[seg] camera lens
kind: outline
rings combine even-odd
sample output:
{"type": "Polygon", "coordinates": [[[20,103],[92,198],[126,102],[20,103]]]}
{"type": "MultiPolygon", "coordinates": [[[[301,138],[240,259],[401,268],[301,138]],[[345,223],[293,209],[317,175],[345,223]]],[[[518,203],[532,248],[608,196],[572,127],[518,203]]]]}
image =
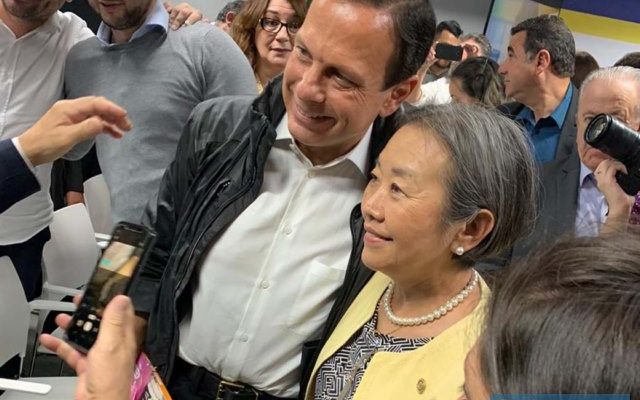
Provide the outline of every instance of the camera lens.
{"type": "Polygon", "coordinates": [[[598,141],[601,136],[601,134],[607,130],[611,122],[611,117],[605,114],[600,114],[595,117],[592,120],[588,125],[585,132],[585,141],[591,144],[598,141]]]}

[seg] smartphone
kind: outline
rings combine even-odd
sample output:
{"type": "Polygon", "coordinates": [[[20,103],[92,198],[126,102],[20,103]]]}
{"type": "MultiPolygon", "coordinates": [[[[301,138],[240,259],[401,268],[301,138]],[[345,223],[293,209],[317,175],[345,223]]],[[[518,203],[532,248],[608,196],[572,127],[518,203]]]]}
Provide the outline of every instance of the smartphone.
{"type": "Polygon", "coordinates": [[[462,59],[463,51],[463,47],[461,46],[452,45],[445,43],[437,43],[435,49],[435,58],[444,60],[459,61],[462,59]]]}
{"type": "Polygon", "coordinates": [[[87,353],[96,340],[104,309],[111,299],[120,294],[127,294],[132,280],[136,274],[137,268],[145,262],[149,252],[155,242],[155,232],[143,226],[121,221],[114,228],[110,242],[104,251],[86,287],[85,292],[66,332],[66,340],[79,350],[87,353]]]}

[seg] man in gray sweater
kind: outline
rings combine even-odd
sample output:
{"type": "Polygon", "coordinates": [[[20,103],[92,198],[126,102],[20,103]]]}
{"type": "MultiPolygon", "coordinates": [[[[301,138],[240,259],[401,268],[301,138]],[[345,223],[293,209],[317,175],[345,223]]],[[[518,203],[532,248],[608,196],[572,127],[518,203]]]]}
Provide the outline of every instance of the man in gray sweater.
{"type": "MultiPolygon", "coordinates": [[[[247,59],[229,36],[209,24],[200,23],[175,31],[168,29],[168,15],[159,0],[89,0],[103,20],[96,37],[78,43],[68,54],[65,72],[65,89],[68,99],[89,95],[101,95],[122,105],[128,112],[134,127],[130,135],[119,141],[100,136],[95,142],[99,161],[111,195],[113,221],[125,220],[136,222],[140,221],[146,203],[156,192],[165,170],[172,160],[183,128],[196,104],[207,99],[228,95],[256,95],[255,80],[247,59]]],[[[81,158],[90,148],[93,142],[84,142],[65,156],[70,159],[81,158]]]]}

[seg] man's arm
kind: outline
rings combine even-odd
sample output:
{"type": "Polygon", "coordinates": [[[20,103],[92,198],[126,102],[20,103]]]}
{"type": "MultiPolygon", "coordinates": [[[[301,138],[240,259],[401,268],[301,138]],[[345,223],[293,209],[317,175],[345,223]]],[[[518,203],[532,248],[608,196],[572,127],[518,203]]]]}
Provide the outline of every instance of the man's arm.
{"type": "Polygon", "coordinates": [[[10,138],[0,142],[0,214],[17,202],[38,191],[40,186],[32,171],[20,154],[18,150],[10,138]]]}
{"type": "Polygon", "coordinates": [[[137,278],[133,283],[130,292],[137,314],[144,316],[151,313],[160,287],[160,282],[170,257],[178,227],[178,223],[184,197],[197,170],[197,163],[193,158],[194,139],[197,134],[197,129],[194,125],[192,114],[186,125],[177,148],[175,159],[166,170],[160,185],[157,195],[148,202],[142,222],[153,229],[158,234],[154,247],[150,252],[146,263],[142,266],[137,278]]]}
{"type": "Polygon", "coordinates": [[[246,57],[229,35],[218,29],[213,29],[205,34],[200,61],[201,65],[202,81],[205,85],[203,91],[205,100],[224,96],[237,95],[244,95],[257,96],[256,80],[252,69],[246,57]]]}
{"type": "Polygon", "coordinates": [[[108,133],[115,137],[121,137],[125,131],[131,129],[131,124],[127,117],[126,111],[106,99],[97,97],[86,97],[74,100],[60,101],[54,104],[46,114],[33,126],[13,141],[7,140],[0,143],[0,212],[4,211],[14,203],[39,190],[39,185],[32,171],[33,167],[41,164],[50,162],[60,157],[78,142],[92,138],[103,132],[108,133]]]}

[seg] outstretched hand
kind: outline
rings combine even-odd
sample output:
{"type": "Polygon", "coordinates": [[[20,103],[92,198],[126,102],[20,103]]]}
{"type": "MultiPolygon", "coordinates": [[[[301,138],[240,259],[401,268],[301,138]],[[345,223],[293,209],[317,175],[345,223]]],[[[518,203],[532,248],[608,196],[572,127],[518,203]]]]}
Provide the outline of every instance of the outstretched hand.
{"type": "Polygon", "coordinates": [[[30,162],[35,165],[53,161],[66,153],[77,143],[93,138],[97,135],[104,132],[118,138],[122,137],[125,131],[131,130],[132,126],[125,110],[105,98],[89,96],[71,100],[62,100],[57,102],[29,129],[18,137],[19,143],[30,162]]]}

